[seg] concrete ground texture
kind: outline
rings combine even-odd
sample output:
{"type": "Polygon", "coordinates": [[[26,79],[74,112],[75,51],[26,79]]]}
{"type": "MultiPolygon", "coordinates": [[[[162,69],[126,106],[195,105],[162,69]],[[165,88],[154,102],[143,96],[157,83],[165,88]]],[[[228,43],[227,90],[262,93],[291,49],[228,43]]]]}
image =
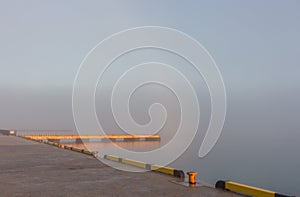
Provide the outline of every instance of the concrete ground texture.
{"type": "Polygon", "coordinates": [[[138,173],[121,171],[111,167],[88,155],[67,150],[48,145],[35,142],[12,136],[0,136],[0,196],[8,197],[13,196],[19,197],[34,196],[85,196],[89,197],[96,196],[167,196],[192,196],[215,197],[236,197],[240,195],[229,192],[207,187],[199,187],[191,188],[173,183],[176,178],[171,176],[155,172],[148,172],[138,173]]]}

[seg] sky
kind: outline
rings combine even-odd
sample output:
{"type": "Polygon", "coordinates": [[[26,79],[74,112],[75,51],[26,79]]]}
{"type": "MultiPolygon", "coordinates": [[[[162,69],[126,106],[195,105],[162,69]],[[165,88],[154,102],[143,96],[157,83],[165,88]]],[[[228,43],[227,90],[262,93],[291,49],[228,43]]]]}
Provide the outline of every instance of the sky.
{"type": "Polygon", "coordinates": [[[171,27],[187,33],[203,44],[212,55],[220,68],[228,91],[233,91],[234,98],[244,95],[245,91],[255,94],[273,90],[274,97],[281,91],[280,96],[285,95],[287,90],[291,96],[297,93],[299,86],[298,74],[299,28],[299,1],[251,1],[246,2],[234,1],[212,1],[208,2],[200,1],[190,1],[178,3],[171,1],[158,2],[140,1],[92,1],[88,2],[78,1],[47,1],[43,2],[35,1],[1,1],[0,11],[1,36],[0,57],[1,75],[0,79],[1,101],[1,126],[7,128],[28,128],[35,127],[52,129],[54,123],[61,128],[69,128],[72,123],[70,97],[73,82],[78,68],[84,57],[95,45],[108,36],[122,30],[138,26],[153,25],[171,27]]]}
{"type": "MultiPolygon", "coordinates": [[[[255,152],[263,158],[270,154],[270,159],[261,159],[262,172],[267,169],[268,164],[282,160],[292,160],[299,154],[294,150],[299,150],[300,84],[300,55],[300,2],[295,0],[281,1],[277,0],[273,1],[187,1],[177,2],[169,0],[162,1],[59,1],[0,1],[0,127],[6,129],[18,129],[75,130],[72,114],[72,87],[79,66],[89,51],[101,41],[112,34],[133,27],[154,25],[174,28],[186,33],[196,39],[210,52],[217,64],[223,77],[227,95],[227,116],[222,134],[216,147],[202,165],[207,167],[219,153],[215,149],[227,147],[227,151],[243,155],[239,163],[247,165],[247,158],[253,158],[255,152]]],[[[299,160],[285,167],[293,169],[286,174],[295,174],[296,164],[300,164],[299,160]]],[[[283,172],[280,161],[273,169],[283,172]]],[[[292,182],[293,178],[286,176],[286,181],[292,182]]],[[[280,188],[286,192],[292,187],[280,188]]],[[[233,178],[243,177],[241,172],[233,178]]],[[[251,183],[256,182],[250,178],[246,181],[251,183]]],[[[280,182],[274,182],[274,185],[280,187],[280,182]]],[[[231,165],[230,161],[223,161],[227,165],[231,165]]],[[[188,157],[189,149],[184,158],[188,157]]],[[[195,142],[194,147],[199,146],[195,142]]],[[[273,180],[277,177],[268,178],[273,180]]]]}

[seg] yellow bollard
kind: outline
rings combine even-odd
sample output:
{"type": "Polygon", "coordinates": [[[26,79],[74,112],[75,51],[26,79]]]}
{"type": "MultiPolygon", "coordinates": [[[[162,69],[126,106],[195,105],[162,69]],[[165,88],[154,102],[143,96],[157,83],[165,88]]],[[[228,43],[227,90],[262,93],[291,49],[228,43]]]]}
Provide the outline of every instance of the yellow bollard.
{"type": "Polygon", "coordinates": [[[187,173],[189,176],[189,183],[192,184],[196,184],[196,180],[197,172],[196,172],[190,171],[192,172],[187,172],[187,173]]]}

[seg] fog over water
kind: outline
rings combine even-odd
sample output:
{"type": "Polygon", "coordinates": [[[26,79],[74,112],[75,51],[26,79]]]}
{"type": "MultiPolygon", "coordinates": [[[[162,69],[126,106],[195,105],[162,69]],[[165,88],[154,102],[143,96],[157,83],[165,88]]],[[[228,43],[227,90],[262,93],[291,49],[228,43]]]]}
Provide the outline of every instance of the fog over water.
{"type": "MultiPolygon", "coordinates": [[[[188,78],[196,91],[201,111],[201,116],[198,133],[193,142],[184,154],[170,166],[187,170],[195,170],[199,173],[198,178],[212,183],[219,179],[232,180],[289,194],[300,195],[300,190],[297,185],[300,174],[299,140],[300,136],[300,78],[299,56],[300,46],[300,5],[298,1],[261,1],[244,2],[236,1],[200,3],[196,1],[177,3],[170,1],[158,2],[134,1],[122,2],[112,1],[104,3],[77,1],[72,2],[32,1],[21,2],[9,1],[0,3],[0,22],[1,26],[0,39],[0,128],[22,130],[76,130],[72,113],[72,89],[77,70],[80,64],[89,51],[102,40],[113,33],[136,26],[153,25],[170,27],[184,32],[196,39],[211,53],[219,68],[225,84],[227,97],[227,115],[222,133],[216,145],[208,155],[203,158],[198,158],[198,151],[208,125],[211,110],[209,92],[203,79],[190,64],[177,55],[161,50],[145,49],[131,52],[117,59],[106,72],[96,90],[96,109],[99,121],[108,133],[121,133],[120,129],[113,118],[110,106],[110,95],[114,82],[127,70],[134,65],[149,61],[155,61],[167,63],[179,70],[188,78]]],[[[148,110],[151,104],[158,102],[166,107],[168,114],[166,123],[159,133],[162,137],[160,146],[166,144],[174,136],[180,120],[180,106],[176,97],[168,88],[154,84],[148,84],[135,90],[129,103],[131,115],[139,124],[147,124],[150,120],[148,110]]],[[[139,143],[138,147],[146,151],[152,145],[139,143]]],[[[119,142],[120,146],[135,150],[134,146],[119,142]]],[[[158,144],[152,144],[154,149],[158,144]]]]}

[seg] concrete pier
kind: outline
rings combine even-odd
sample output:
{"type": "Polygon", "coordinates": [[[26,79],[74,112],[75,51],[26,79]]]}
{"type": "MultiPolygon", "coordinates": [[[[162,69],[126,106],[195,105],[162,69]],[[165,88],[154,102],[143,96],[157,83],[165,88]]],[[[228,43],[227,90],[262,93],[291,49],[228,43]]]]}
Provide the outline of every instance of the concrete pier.
{"type": "Polygon", "coordinates": [[[91,156],[43,144],[12,136],[0,136],[0,186],[1,196],[98,196],[180,196],[231,197],[240,196],[233,193],[206,187],[200,187],[190,188],[173,183],[176,178],[166,175],[154,172],[136,173],[120,171],[106,165],[91,156]]]}

